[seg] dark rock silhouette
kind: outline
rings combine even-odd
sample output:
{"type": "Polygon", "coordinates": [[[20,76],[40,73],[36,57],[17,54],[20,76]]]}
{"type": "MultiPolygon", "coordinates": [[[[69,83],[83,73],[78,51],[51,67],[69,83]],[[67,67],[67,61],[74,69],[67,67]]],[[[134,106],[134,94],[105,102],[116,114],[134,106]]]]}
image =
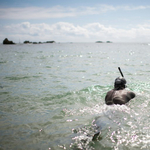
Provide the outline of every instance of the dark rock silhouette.
{"type": "Polygon", "coordinates": [[[37,42],[33,42],[33,44],[37,44],[37,42]]]}
{"type": "Polygon", "coordinates": [[[113,43],[110,41],[106,41],[106,43],[113,43]]]}
{"type": "Polygon", "coordinates": [[[48,41],[45,43],[55,43],[55,41],[48,41]]]}
{"type": "Polygon", "coordinates": [[[96,41],[96,43],[103,43],[103,41],[96,41]]]}
{"type": "Polygon", "coordinates": [[[24,44],[29,44],[33,42],[28,41],[24,41],[24,44]]]}
{"type": "MultiPolygon", "coordinates": [[[[35,42],[31,42],[26,40],[25,42],[24,40],[24,44],[42,44],[42,42],[35,42]]],[[[55,41],[45,41],[47,42],[43,42],[44,43],[55,43],[55,41]]]]}
{"type": "Polygon", "coordinates": [[[9,41],[6,37],[3,41],[3,44],[16,44],[12,41],[9,41]]]}

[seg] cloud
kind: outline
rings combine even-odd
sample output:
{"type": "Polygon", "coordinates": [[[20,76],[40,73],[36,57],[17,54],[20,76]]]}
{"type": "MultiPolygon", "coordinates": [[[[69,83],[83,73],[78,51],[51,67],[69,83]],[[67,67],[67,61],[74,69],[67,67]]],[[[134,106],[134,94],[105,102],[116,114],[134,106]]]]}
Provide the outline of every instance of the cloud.
{"type": "Polygon", "coordinates": [[[40,7],[35,7],[17,8],[0,8],[0,19],[19,19],[24,20],[29,19],[27,20],[34,19],[39,19],[56,18],[73,17],[77,16],[86,15],[100,14],[105,13],[109,11],[126,10],[126,11],[137,10],[146,9],[150,9],[150,6],[138,6],[134,7],[128,6],[121,6],[103,5],[96,5],[98,6],[88,7],[84,6],[86,7],[80,6],[82,7],[68,7],[56,6],[48,8],[40,7]]]}
{"type": "Polygon", "coordinates": [[[2,31],[2,32],[7,34],[7,33],[24,35],[25,36],[41,36],[42,38],[46,36],[46,37],[49,36],[50,38],[67,37],[78,37],[80,36],[85,37],[89,36],[87,35],[87,31],[84,27],[78,26],[74,26],[73,24],[65,22],[59,22],[51,25],[43,23],[39,24],[32,24],[28,22],[24,22],[20,24],[14,24],[5,26],[2,31]]]}
{"type": "Polygon", "coordinates": [[[146,42],[150,41],[150,24],[147,24],[139,25],[133,28],[129,29],[119,29],[109,26],[105,26],[99,23],[93,23],[82,26],[76,26],[73,24],[66,22],[60,22],[53,24],[47,24],[43,23],[39,24],[32,24],[29,22],[23,22],[19,24],[14,24],[1,27],[2,30],[0,32],[1,38],[8,37],[8,35],[12,38],[16,40],[21,39],[23,42],[24,40],[39,41],[54,40],[57,42],[70,42],[68,41],[75,42],[94,42],[98,40],[105,41],[110,40],[114,42],[146,42]]]}
{"type": "Polygon", "coordinates": [[[18,8],[4,8],[6,9],[1,8],[0,11],[0,19],[37,19],[54,18],[71,17],[75,16],[74,11],[76,10],[68,8],[66,9],[60,6],[55,6],[57,7],[48,8],[38,7],[34,7],[18,8]]]}
{"type": "Polygon", "coordinates": [[[135,10],[139,10],[150,9],[150,6],[131,6],[133,7],[126,6],[122,7],[121,5],[120,9],[123,8],[121,9],[127,10],[131,10],[131,11],[135,10]]]}

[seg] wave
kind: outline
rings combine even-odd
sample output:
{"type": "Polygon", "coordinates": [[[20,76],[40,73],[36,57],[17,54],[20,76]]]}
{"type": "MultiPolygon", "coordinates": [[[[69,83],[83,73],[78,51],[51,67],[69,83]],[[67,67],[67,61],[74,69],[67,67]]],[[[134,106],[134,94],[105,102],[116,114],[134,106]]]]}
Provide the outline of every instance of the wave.
{"type": "Polygon", "coordinates": [[[39,78],[41,76],[27,76],[21,75],[18,75],[14,76],[8,76],[3,79],[18,81],[16,80],[21,80],[33,78],[39,78]]]}
{"type": "Polygon", "coordinates": [[[77,134],[76,135],[73,139],[74,141],[75,142],[71,144],[72,149],[76,148],[77,149],[97,149],[95,150],[104,149],[116,149],[114,150],[123,149],[139,149],[142,147],[150,147],[148,143],[150,139],[148,135],[148,133],[144,132],[144,131],[141,126],[141,122],[139,125],[139,119],[136,113],[131,109],[127,106],[123,105],[123,106],[118,105],[108,106],[105,105],[101,106],[102,111],[93,119],[91,127],[90,125],[79,128],[73,131],[77,134]],[[95,134],[96,136],[97,137],[93,138],[95,134]]]}
{"type": "MultiPolygon", "coordinates": [[[[92,107],[85,107],[82,112],[84,112],[84,116],[88,121],[87,125],[82,125],[72,131],[75,134],[74,141],[71,145],[71,149],[88,149],[92,150],[107,149],[105,150],[112,149],[116,150],[121,149],[133,149],[133,150],[145,148],[148,149],[150,148],[149,142],[150,138],[149,126],[150,126],[149,112],[150,100],[149,101],[150,93],[146,90],[150,87],[143,83],[138,83],[137,85],[131,83],[130,88],[136,91],[137,97],[130,102],[126,105],[116,105],[108,106],[103,103],[99,103],[91,106],[92,107]],[[144,87],[141,85],[145,85],[144,87]]],[[[102,87],[102,89],[99,85],[97,89],[102,90],[104,94],[106,92],[105,88],[110,88],[108,87],[102,87]]],[[[104,100],[102,94],[101,96],[101,100],[104,100]]],[[[95,91],[93,89],[92,93],[95,91]]],[[[98,95],[98,90],[96,92],[98,95]]],[[[83,89],[86,91],[87,89],[83,89]]],[[[89,88],[92,89],[92,87],[89,88]]]]}

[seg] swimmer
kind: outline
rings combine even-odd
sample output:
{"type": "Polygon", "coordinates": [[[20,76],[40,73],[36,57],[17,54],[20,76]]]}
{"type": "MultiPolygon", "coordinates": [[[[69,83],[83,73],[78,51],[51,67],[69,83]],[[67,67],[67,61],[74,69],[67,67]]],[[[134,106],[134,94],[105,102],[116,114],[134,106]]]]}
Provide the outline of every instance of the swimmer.
{"type": "Polygon", "coordinates": [[[107,93],[105,99],[105,103],[108,105],[117,104],[121,104],[119,105],[125,104],[135,97],[135,93],[131,91],[129,91],[125,89],[126,87],[126,83],[127,83],[124,77],[119,77],[115,79],[114,85],[114,89],[113,89],[107,93]]]}

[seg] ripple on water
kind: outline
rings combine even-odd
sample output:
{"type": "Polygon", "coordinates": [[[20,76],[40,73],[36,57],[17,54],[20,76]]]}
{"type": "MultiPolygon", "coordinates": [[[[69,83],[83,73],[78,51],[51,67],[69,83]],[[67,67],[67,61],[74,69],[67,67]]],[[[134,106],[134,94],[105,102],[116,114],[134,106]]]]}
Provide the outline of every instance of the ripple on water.
{"type": "Polygon", "coordinates": [[[89,149],[99,149],[100,147],[104,149],[110,149],[112,148],[117,150],[118,149],[134,149],[149,148],[150,146],[149,142],[150,138],[149,133],[150,135],[149,128],[150,125],[148,120],[146,123],[141,122],[139,114],[130,108],[126,106],[121,106],[121,107],[116,105],[111,107],[109,106],[100,107],[98,112],[100,112],[93,122],[93,126],[94,130],[93,129],[92,130],[90,125],[89,125],[82,127],[75,131],[78,135],[72,140],[76,141],[70,145],[73,147],[84,149],[88,148],[89,149]],[[100,133],[96,141],[92,141],[92,138],[95,132],[96,132],[99,131],[100,133]]]}

